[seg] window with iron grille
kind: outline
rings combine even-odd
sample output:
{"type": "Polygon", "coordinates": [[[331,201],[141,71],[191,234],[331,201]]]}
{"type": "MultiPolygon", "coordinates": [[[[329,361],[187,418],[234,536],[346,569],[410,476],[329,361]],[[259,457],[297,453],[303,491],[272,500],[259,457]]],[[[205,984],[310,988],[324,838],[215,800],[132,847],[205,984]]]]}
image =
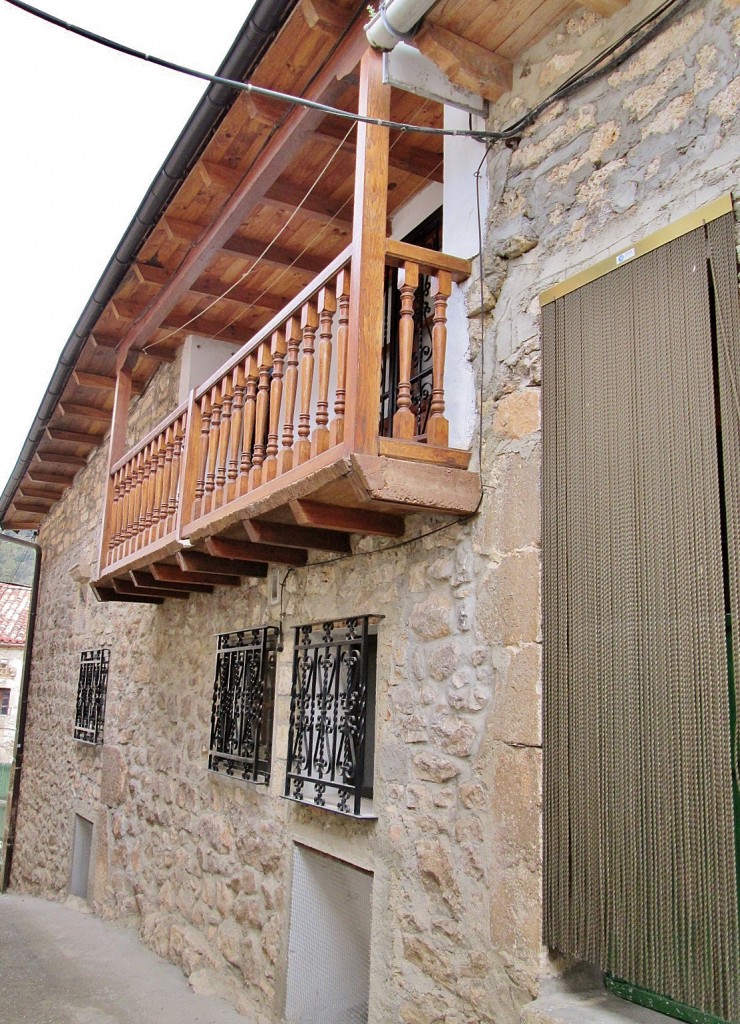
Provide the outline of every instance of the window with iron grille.
{"type": "Polygon", "coordinates": [[[298,801],[356,816],[371,816],[374,749],[375,689],[378,617],[366,615],[342,620],[296,627],[285,796],[298,801]]]}
{"type": "Polygon", "coordinates": [[[103,742],[103,733],[110,649],[98,649],[81,652],[75,719],[74,738],[87,743],[96,744],[103,742]]]}
{"type": "Polygon", "coordinates": [[[259,783],[269,783],[270,772],[274,702],[276,653],[280,631],[275,627],[261,627],[220,634],[217,643],[217,655],[212,706],[209,769],[227,776],[259,783]]]}
{"type": "Polygon", "coordinates": [[[5,716],[9,715],[10,705],[10,696],[11,692],[9,688],[0,688],[0,715],[5,716]]]}

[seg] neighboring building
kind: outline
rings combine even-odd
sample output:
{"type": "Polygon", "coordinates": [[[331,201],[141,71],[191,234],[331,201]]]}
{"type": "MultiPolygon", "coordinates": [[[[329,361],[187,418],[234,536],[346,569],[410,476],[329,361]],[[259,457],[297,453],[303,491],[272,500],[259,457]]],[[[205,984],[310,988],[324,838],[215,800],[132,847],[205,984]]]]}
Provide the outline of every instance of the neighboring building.
{"type": "Polygon", "coordinates": [[[0,583],[0,843],[4,824],[6,803],[12,766],[14,760],[16,724],[20,694],[30,599],[30,588],[6,583],[0,583]]]}
{"type": "MultiPolygon", "coordinates": [[[[413,43],[432,63],[419,73],[411,46],[389,60],[393,82],[410,76],[425,95],[381,84],[380,57],[366,49],[364,4],[258,0],[221,73],[368,116],[358,127],[320,111],[212,87],[174,149],[79,321],[0,506],[6,529],[38,528],[43,560],[11,884],[52,899],[85,896],[98,914],[135,924],[147,945],[184,968],[196,990],[218,990],[258,1024],[323,1020],[447,1024],[584,1019],[596,996],[577,1007],[581,962],[605,972],[612,989],[693,1021],[740,1019],[734,660],[740,645],[736,555],[740,552],[738,232],[731,193],[740,181],[740,13],[734,0],[431,3],[413,43]],[[487,151],[471,138],[389,132],[378,120],[468,129],[486,97],[488,130],[515,125],[487,151]],[[468,112],[433,99],[436,89],[468,112]],[[485,214],[480,253],[476,207],[485,214]]],[[[610,996],[612,1019],[633,1019],[629,1005],[610,996]]]]}

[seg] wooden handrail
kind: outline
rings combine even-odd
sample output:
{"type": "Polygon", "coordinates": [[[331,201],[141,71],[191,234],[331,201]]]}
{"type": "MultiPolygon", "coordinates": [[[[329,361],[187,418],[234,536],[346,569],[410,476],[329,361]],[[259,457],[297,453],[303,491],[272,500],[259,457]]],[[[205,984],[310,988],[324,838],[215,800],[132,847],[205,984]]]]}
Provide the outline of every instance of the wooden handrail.
{"type": "Polygon", "coordinates": [[[386,264],[395,267],[402,267],[405,262],[411,262],[416,264],[422,274],[429,276],[436,276],[441,270],[449,273],[452,281],[459,283],[469,277],[472,271],[472,264],[470,260],[448,255],[442,252],[428,249],[392,239],[386,239],[386,264]]]}

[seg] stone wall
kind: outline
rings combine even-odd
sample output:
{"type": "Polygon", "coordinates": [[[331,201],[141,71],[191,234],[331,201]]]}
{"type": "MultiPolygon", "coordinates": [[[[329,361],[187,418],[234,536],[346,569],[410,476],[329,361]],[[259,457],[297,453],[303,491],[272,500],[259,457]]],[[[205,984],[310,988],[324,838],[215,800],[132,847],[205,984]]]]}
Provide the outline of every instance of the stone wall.
{"type": "MultiPolygon", "coordinates": [[[[216,632],[279,621],[280,606],[268,604],[265,584],[248,583],[156,607],[97,604],[86,586],[72,583],[68,570],[97,557],[105,458],[99,451],[49,516],[40,537],[44,559],[13,885],[62,900],[67,893],[73,813],[88,815],[96,824],[93,904],[98,914],[136,923],[145,942],[184,968],[196,988],[221,991],[260,1024],[278,1020],[285,980],[292,843],[296,840],[374,872],[370,1020],[411,1024],[514,1022],[548,969],[540,945],[540,476],[538,294],[542,289],[731,188],[737,179],[737,19],[729,2],[694,3],[672,28],[613,74],[547,111],[514,149],[495,147],[489,157],[490,202],[481,305],[478,280],[468,290],[472,362],[483,388],[482,501],[476,517],[431,533],[442,522],[419,516],[408,520],[406,545],[355,539],[353,557],[290,572],[284,587],[285,650],[279,655],[273,773],[269,789],[209,776],[206,759],[216,632]],[[368,612],[379,613],[374,822],[357,822],[280,800],[286,755],[292,625],[368,612]],[[100,645],[112,648],[104,747],[86,748],[71,741],[79,651],[100,645]]],[[[604,22],[587,13],[568,19],[517,71],[514,98],[492,110],[491,123],[505,125],[604,44],[604,22]]],[[[166,367],[135,410],[132,438],[174,407],[175,367],[166,367]]]]}

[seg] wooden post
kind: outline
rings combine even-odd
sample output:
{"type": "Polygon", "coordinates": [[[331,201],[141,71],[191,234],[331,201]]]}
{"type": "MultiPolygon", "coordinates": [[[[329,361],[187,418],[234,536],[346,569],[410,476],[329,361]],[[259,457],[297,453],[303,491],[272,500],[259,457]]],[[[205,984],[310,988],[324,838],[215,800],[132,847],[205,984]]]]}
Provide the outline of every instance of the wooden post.
{"type": "MultiPolygon", "coordinates": [[[[353,240],[349,318],[348,381],[348,416],[345,422],[345,436],[353,451],[377,453],[380,396],[389,151],[389,133],[387,128],[358,122],[353,223],[353,240]]],[[[359,114],[388,120],[390,111],[390,87],[382,84],[382,54],[369,49],[363,56],[360,67],[359,114]]]]}
{"type": "Polygon", "coordinates": [[[410,380],[414,332],[414,295],[419,282],[419,269],[418,264],[407,261],[399,274],[399,287],[401,298],[399,333],[399,377],[397,399],[397,410],[393,419],[393,437],[411,440],[416,432],[416,417],[412,409],[410,380]]]}
{"type": "Polygon", "coordinates": [[[433,354],[433,383],[430,414],[427,424],[427,443],[434,446],[449,447],[449,424],[445,414],[444,380],[447,336],[447,301],[451,293],[451,277],[448,271],[440,271],[438,275],[432,279],[431,293],[434,300],[434,314],[432,340],[433,354]]]}

